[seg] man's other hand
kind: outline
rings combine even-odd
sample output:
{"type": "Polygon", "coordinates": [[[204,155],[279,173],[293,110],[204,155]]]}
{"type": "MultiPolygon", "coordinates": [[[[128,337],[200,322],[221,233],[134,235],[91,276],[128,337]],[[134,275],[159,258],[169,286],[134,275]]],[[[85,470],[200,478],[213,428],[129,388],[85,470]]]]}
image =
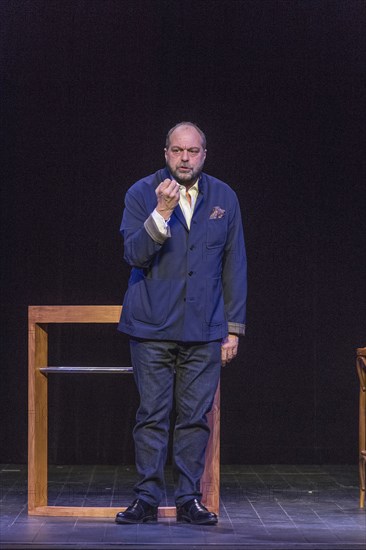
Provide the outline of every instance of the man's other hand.
{"type": "Polygon", "coordinates": [[[222,366],[227,365],[230,361],[236,357],[238,351],[239,337],[233,334],[229,334],[222,342],[221,348],[221,352],[222,366]]]}

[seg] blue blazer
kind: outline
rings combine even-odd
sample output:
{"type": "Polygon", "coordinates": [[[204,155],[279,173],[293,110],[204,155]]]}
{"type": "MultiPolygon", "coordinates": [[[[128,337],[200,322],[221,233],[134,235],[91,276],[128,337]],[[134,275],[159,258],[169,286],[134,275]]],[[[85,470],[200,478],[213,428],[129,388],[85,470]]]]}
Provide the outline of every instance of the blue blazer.
{"type": "Polygon", "coordinates": [[[163,169],[137,182],[127,191],[121,227],[121,233],[124,239],[124,258],[132,268],[118,329],[133,337],[160,340],[170,340],[184,342],[207,342],[225,337],[228,333],[245,334],[246,284],[246,257],[241,216],[238,200],[233,190],[225,183],[204,173],[199,178],[199,191],[189,230],[179,204],[175,209],[169,222],[170,238],[152,238],[152,232],[147,230],[155,224],[150,216],[157,204],[155,189],[165,179],[171,177],[167,169],[163,169]],[[215,216],[215,206],[225,211],[223,215],[215,216]]]}

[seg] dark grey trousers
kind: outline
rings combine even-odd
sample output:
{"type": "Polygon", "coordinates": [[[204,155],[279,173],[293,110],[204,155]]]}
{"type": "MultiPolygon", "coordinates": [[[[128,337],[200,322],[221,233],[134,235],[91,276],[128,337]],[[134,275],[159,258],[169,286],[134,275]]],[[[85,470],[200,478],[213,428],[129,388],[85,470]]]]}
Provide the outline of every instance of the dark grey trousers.
{"type": "Polygon", "coordinates": [[[174,396],[177,416],[174,428],[173,451],[173,472],[176,489],[175,494],[176,505],[181,505],[193,498],[201,499],[200,480],[204,470],[205,452],[209,436],[206,414],[211,410],[221,371],[221,341],[205,343],[180,343],[164,341],[131,340],[130,347],[135,379],[140,397],[140,405],[137,412],[134,433],[136,466],[140,479],[134,488],[136,495],[152,505],[159,505],[164,491],[164,469],[167,456],[170,416],[174,396]]]}

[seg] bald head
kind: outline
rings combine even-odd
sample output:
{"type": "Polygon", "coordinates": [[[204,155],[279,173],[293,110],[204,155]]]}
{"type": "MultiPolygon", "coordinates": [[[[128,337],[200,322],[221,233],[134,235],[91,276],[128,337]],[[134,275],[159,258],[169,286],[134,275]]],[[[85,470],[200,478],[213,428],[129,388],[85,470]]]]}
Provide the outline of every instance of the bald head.
{"type": "Polygon", "coordinates": [[[177,129],[181,127],[191,127],[195,129],[197,131],[201,138],[201,144],[204,150],[206,149],[206,137],[203,131],[195,124],[191,122],[187,121],[183,121],[178,123],[168,131],[168,133],[166,137],[166,142],[165,147],[168,148],[170,144],[170,139],[173,132],[177,129]]]}

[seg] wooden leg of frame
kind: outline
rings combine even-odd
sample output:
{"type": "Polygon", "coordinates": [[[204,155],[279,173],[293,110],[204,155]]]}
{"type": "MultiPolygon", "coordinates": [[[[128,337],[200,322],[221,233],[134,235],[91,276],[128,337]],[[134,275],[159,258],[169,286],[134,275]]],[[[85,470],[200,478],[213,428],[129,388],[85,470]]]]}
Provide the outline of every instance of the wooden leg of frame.
{"type": "Polygon", "coordinates": [[[211,430],[210,437],[206,451],[205,469],[201,481],[202,501],[209,510],[217,514],[219,513],[220,485],[220,385],[219,383],[216,393],[212,409],[208,416],[209,425],[211,430]]]}
{"type": "Polygon", "coordinates": [[[47,327],[35,323],[29,325],[29,354],[28,389],[29,393],[28,410],[28,512],[31,514],[37,507],[47,505],[47,386],[47,378],[39,372],[39,367],[47,365],[47,327]]]}

